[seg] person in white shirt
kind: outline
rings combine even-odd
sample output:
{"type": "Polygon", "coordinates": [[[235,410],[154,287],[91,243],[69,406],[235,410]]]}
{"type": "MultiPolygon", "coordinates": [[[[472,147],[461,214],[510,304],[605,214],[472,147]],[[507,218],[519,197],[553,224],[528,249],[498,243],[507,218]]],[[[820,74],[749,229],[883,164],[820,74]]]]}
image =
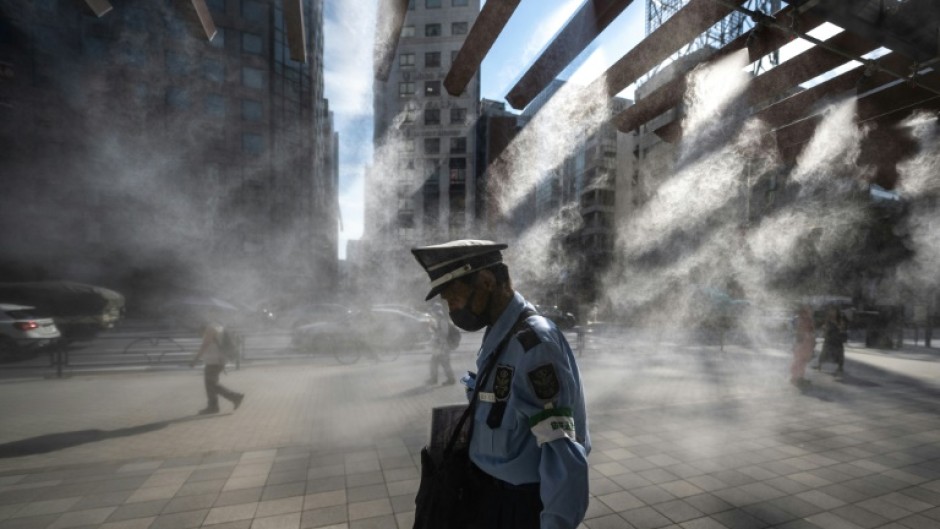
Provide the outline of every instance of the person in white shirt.
{"type": "Polygon", "coordinates": [[[202,358],[204,365],[204,379],[208,402],[207,407],[199,411],[200,415],[219,413],[218,396],[222,396],[233,404],[234,409],[238,409],[244,398],[244,394],[230,390],[219,383],[219,377],[224,369],[226,360],[221,347],[223,335],[226,331],[220,323],[210,322],[204,326],[202,343],[199,351],[191,362],[191,366],[195,366],[196,362],[202,358]]]}

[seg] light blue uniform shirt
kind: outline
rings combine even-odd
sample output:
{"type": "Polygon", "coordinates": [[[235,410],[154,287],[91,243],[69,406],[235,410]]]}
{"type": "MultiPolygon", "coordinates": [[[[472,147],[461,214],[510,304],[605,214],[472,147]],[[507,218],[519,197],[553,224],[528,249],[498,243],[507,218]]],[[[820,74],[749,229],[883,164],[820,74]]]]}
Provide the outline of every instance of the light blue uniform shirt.
{"type": "MultiPolygon", "coordinates": [[[[543,508],[540,520],[541,529],[575,529],[582,520],[588,505],[588,455],[590,446],[585,404],[579,371],[572,351],[564,336],[551,321],[541,316],[531,316],[526,320],[536,336],[528,335],[527,348],[515,338],[509,341],[480,392],[470,449],[471,460],[487,474],[515,485],[540,482],[540,492],[543,508]],[[497,429],[486,424],[491,410],[500,401],[505,402],[505,411],[497,429]]],[[[481,372],[503,338],[511,331],[523,309],[532,308],[517,291],[501,316],[487,329],[477,361],[477,373],[481,372]]]]}

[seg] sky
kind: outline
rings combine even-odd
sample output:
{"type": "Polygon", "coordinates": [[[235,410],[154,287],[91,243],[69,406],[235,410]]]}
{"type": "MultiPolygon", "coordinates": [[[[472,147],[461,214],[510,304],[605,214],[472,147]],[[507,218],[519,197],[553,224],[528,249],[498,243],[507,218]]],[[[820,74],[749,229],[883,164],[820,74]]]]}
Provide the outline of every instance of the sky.
{"type": "MultiPolygon", "coordinates": [[[[372,49],[378,0],[325,0],[324,35],[325,42],[324,67],[326,93],[340,140],[339,201],[342,218],[342,228],[339,234],[339,258],[344,260],[346,241],[360,238],[363,233],[363,197],[364,169],[372,160],[372,49]]],[[[481,97],[501,102],[515,83],[580,6],[584,0],[522,0],[481,66],[481,97]]],[[[559,76],[569,82],[588,85],[645,36],[644,13],[645,1],[636,0],[559,76]]],[[[808,48],[808,43],[796,41],[781,49],[782,61],[808,48]]],[[[817,38],[828,39],[840,29],[827,24],[812,33],[817,38]]],[[[634,87],[630,86],[619,95],[632,100],[634,87]]]]}

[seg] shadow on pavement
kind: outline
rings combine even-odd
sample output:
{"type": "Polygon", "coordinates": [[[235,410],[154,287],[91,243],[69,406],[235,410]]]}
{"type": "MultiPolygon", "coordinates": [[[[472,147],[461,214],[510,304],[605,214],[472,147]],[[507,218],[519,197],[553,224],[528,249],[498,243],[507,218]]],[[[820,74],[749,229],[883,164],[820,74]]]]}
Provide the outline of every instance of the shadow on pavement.
{"type": "Polygon", "coordinates": [[[394,395],[391,397],[399,397],[397,398],[409,397],[427,394],[432,392],[440,386],[434,385],[427,385],[425,386],[421,386],[405,390],[394,395]]]}
{"type": "Polygon", "coordinates": [[[216,416],[200,416],[196,415],[155,422],[142,425],[112,430],[91,429],[67,432],[48,434],[12,442],[0,444],[0,459],[40,454],[61,450],[83,444],[114,438],[132,436],[159,430],[171,424],[211,418],[216,416]]]}

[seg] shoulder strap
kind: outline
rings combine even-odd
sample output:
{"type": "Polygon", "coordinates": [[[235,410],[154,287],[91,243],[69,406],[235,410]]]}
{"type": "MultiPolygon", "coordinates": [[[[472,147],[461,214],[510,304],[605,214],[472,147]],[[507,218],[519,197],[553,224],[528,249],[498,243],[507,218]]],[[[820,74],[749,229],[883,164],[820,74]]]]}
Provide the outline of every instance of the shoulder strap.
{"type": "MultiPolygon", "coordinates": [[[[487,380],[499,357],[510,340],[520,332],[528,328],[526,321],[530,316],[538,314],[537,312],[526,307],[519,316],[516,322],[512,328],[503,338],[497,346],[493,354],[488,361],[486,365],[477,378],[474,388],[473,394],[467,408],[461,417],[449,440],[444,452],[444,457],[448,458],[452,452],[461,431],[462,431],[467,419],[472,416],[479,398],[479,393],[487,380]]],[[[473,424],[471,421],[468,439],[472,438],[473,428],[473,424]]]]}

